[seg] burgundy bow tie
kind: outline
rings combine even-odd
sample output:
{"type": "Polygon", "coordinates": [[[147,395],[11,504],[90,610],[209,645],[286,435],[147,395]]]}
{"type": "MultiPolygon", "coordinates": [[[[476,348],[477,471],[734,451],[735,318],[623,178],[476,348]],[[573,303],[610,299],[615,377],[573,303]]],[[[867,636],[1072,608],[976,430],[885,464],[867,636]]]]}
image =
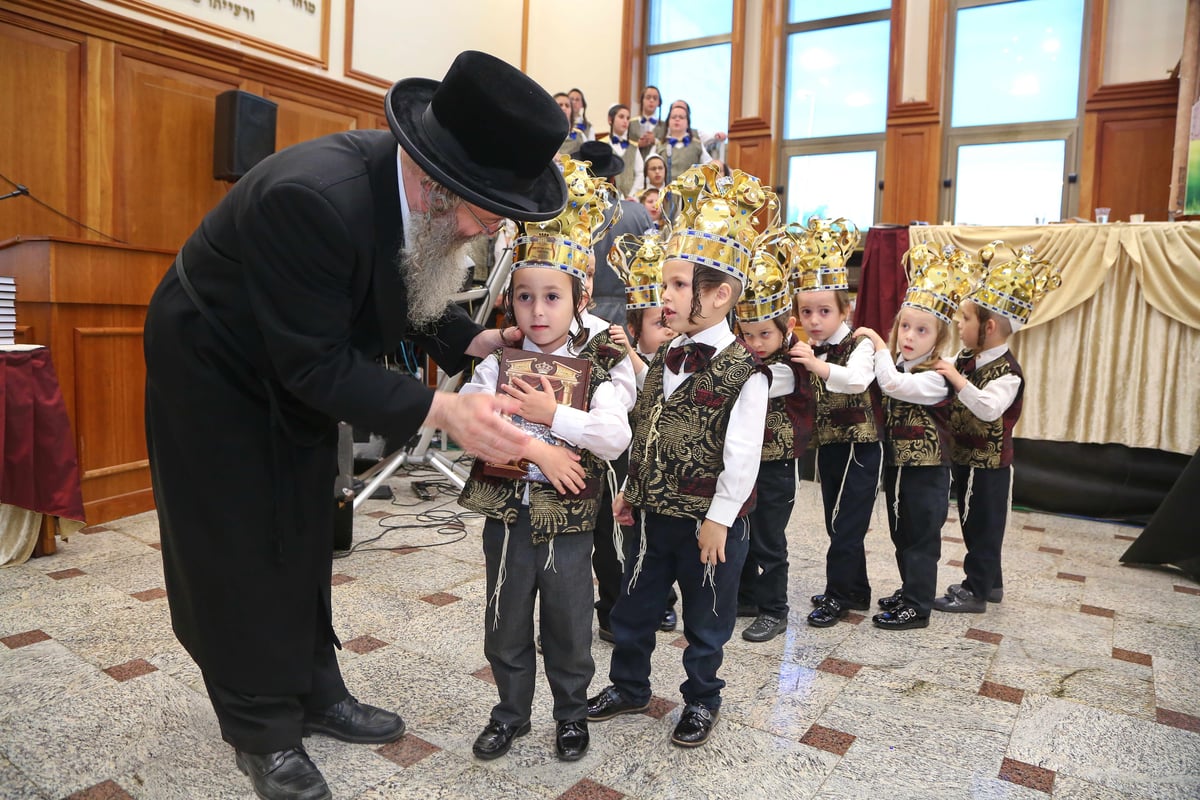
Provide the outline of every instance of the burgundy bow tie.
{"type": "Polygon", "coordinates": [[[710,364],[715,352],[714,346],[693,342],[689,342],[678,347],[670,348],[667,352],[665,358],[665,364],[674,374],[693,373],[705,370],[710,364]]]}
{"type": "Polygon", "coordinates": [[[962,375],[967,376],[974,372],[976,368],[976,359],[974,355],[966,358],[960,358],[957,367],[958,370],[962,375]]]}
{"type": "Polygon", "coordinates": [[[834,345],[828,344],[821,344],[812,346],[812,350],[815,356],[819,356],[827,354],[833,350],[834,345]]]}

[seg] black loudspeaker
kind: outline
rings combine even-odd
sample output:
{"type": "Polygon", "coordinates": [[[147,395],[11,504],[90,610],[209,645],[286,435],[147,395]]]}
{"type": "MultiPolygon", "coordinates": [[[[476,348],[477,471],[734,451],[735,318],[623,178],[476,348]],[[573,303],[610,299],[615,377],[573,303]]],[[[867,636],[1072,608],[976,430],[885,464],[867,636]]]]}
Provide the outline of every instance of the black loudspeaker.
{"type": "Polygon", "coordinates": [[[274,152],[275,142],[277,104],[264,98],[239,90],[232,90],[217,95],[214,131],[213,172],[215,180],[236,181],[258,162],[274,152]]]}

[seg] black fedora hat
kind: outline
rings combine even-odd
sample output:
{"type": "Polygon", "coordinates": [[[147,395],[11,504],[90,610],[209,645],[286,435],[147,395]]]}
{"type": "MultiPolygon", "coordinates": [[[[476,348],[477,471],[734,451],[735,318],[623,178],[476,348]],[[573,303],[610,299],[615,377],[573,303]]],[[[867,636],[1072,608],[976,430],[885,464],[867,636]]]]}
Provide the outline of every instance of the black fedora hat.
{"type": "Polygon", "coordinates": [[[565,207],[567,187],[554,158],[568,131],[566,119],[554,99],[535,82],[506,62],[482,52],[466,51],[458,55],[441,82],[422,78],[401,79],[387,91],[385,106],[389,127],[403,148],[428,175],[470,203],[512,219],[530,221],[552,220],[565,207]]]}
{"type": "Polygon", "coordinates": [[[590,170],[596,177],[607,178],[620,174],[624,170],[625,164],[623,159],[615,154],[610,144],[602,141],[587,141],[582,144],[580,148],[573,157],[576,161],[587,161],[591,163],[590,170]]]}

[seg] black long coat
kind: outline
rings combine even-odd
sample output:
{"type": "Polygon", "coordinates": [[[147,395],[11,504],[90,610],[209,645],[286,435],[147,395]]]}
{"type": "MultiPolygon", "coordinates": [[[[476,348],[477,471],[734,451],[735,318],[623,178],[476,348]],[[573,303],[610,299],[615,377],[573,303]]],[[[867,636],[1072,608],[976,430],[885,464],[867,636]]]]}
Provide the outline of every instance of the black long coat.
{"type": "Polygon", "coordinates": [[[463,366],[465,348],[480,329],[456,305],[429,335],[408,332],[406,290],[395,260],[403,241],[395,138],[383,130],[330,135],[280,151],[253,168],[205,218],[180,251],[191,284],[236,345],[224,340],[184,291],[175,268],[169,269],[151,300],[145,329],[147,441],[161,532],[165,579],[175,633],[209,678],[227,687],[249,694],[300,694],[309,691],[312,653],[332,636],[329,612],[337,420],[403,439],[416,432],[427,413],[433,394],[418,381],[386,371],[373,360],[406,339],[417,342],[452,374],[463,366]]]}

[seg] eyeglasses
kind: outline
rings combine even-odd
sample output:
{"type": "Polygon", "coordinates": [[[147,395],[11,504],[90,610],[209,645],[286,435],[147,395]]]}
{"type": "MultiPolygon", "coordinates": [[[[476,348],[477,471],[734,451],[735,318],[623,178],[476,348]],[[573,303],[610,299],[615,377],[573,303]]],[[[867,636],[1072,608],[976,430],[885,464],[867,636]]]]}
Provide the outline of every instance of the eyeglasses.
{"type": "Polygon", "coordinates": [[[482,234],[492,236],[496,234],[506,221],[503,217],[498,218],[490,224],[485,223],[476,213],[472,208],[471,204],[464,202],[463,205],[474,220],[480,227],[482,234]]]}

